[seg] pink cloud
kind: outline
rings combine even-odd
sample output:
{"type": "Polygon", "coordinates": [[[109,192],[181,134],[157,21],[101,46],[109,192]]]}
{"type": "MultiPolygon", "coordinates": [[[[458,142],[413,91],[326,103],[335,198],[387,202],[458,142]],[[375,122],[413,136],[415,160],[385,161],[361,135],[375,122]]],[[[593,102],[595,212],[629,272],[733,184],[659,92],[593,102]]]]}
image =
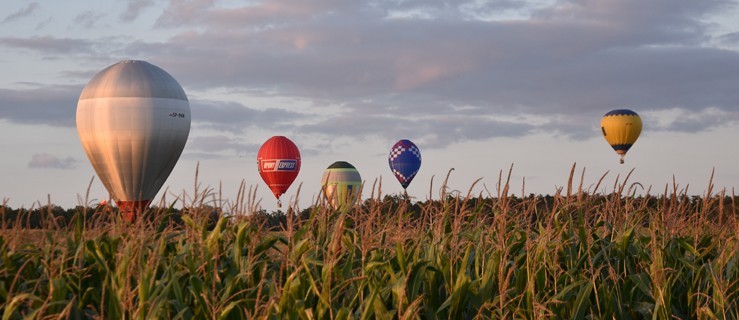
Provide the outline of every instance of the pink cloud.
{"type": "Polygon", "coordinates": [[[39,154],[34,154],[31,160],[28,164],[28,168],[44,168],[63,169],[67,170],[72,169],[75,167],[76,160],[71,157],[63,158],[59,158],[55,156],[51,155],[47,153],[41,153],[39,154]]]}
{"type": "Polygon", "coordinates": [[[424,61],[417,57],[407,55],[396,60],[395,65],[396,75],[394,84],[394,88],[400,90],[408,90],[420,87],[449,76],[463,73],[470,69],[470,63],[462,61],[458,61],[451,63],[448,61],[435,62],[437,61],[424,61]]]}

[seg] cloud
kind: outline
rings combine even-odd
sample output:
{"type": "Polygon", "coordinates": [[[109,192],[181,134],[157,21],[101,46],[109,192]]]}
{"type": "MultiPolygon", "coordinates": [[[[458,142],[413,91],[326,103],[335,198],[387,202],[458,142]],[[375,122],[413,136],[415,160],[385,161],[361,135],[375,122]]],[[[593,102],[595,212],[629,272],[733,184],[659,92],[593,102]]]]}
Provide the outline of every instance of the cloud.
{"type": "Polygon", "coordinates": [[[218,7],[215,1],[209,0],[185,0],[183,1],[172,1],[157,21],[157,26],[168,27],[193,26],[214,26],[227,29],[236,28],[242,29],[267,24],[278,24],[325,15],[334,12],[340,12],[347,13],[344,9],[356,7],[352,2],[337,0],[317,0],[313,1],[291,0],[268,0],[256,3],[248,3],[242,6],[232,7],[218,7]]]}
{"type": "Polygon", "coordinates": [[[77,160],[71,157],[61,158],[51,155],[47,153],[41,153],[39,154],[34,154],[31,159],[28,163],[28,168],[43,168],[60,169],[67,170],[74,169],[76,164],[77,160]]]}
{"type": "Polygon", "coordinates": [[[85,28],[93,28],[100,21],[105,18],[106,15],[102,13],[96,13],[93,11],[86,11],[76,16],[73,20],[75,23],[85,28]]]}
{"type": "Polygon", "coordinates": [[[23,124],[40,124],[67,127],[71,127],[75,125],[76,110],[77,102],[83,86],[41,86],[36,88],[15,90],[9,89],[0,89],[0,119],[23,124]]]}
{"type": "Polygon", "coordinates": [[[536,126],[524,122],[496,119],[491,117],[468,115],[444,115],[407,118],[380,115],[374,116],[357,116],[350,114],[345,114],[332,117],[320,122],[299,127],[297,131],[303,133],[310,133],[323,135],[327,141],[332,141],[339,137],[351,136],[363,141],[371,140],[379,137],[390,142],[402,137],[410,138],[432,148],[440,148],[453,143],[484,140],[493,137],[513,137],[526,135],[532,133],[536,126]]]}
{"type": "Polygon", "coordinates": [[[191,100],[192,119],[195,125],[201,125],[207,128],[234,133],[242,133],[252,127],[266,128],[270,128],[274,130],[289,129],[292,123],[304,117],[302,114],[283,109],[272,108],[260,109],[251,108],[237,102],[227,102],[207,100],[191,100]]]}
{"type": "Polygon", "coordinates": [[[13,13],[6,16],[0,23],[1,24],[12,22],[16,21],[24,17],[29,16],[38,10],[41,6],[36,2],[31,2],[25,7],[13,13]]]}
{"type": "Polygon", "coordinates": [[[134,21],[138,18],[142,11],[146,9],[155,5],[155,1],[151,0],[128,0],[126,9],[120,16],[121,21],[128,22],[134,21]]]}
{"type": "Polygon", "coordinates": [[[725,34],[721,35],[718,37],[719,41],[728,45],[732,45],[734,46],[739,45],[739,32],[732,32],[725,34]]]}
{"type": "MultiPolygon", "coordinates": [[[[393,95],[425,96],[424,100],[445,100],[450,105],[476,105],[489,114],[522,108],[530,113],[600,114],[602,110],[622,105],[647,106],[651,108],[704,108],[708,104],[724,109],[734,107],[737,96],[733,90],[723,90],[739,84],[738,76],[731,76],[739,62],[738,52],[701,46],[702,41],[708,40],[708,28],[699,18],[722,7],[723,2],[659,1],[641,9],[638,1],[560,2],[555,6],[532,11],[532,18],[527,20],[497,21],[474,20],[461,13],[434,19],[388,19],[367,7],[337,6],[321,12],[320,6],[309,14],[313,19],[291,19],[293,12],[276,10],[270,14],[289,22],[260,29],[236,28],[227,30],[204,24],[200,19],[209,21],[227,12],[248,26],[252,23],[247,18],[260,6],[239,9],[217,8],[210,2],[182,2],[177,12],[184,15],[194,8],[208,7],[198,19],[174,19],[186,26],[198,26],[203,31],[183,33],[167,42],[167,60],[190,87],[204,89],[210,87],[234,88],[241,87],[274,91],[280,95],[323,100],[349,105],[357,101],[393,95]]],[[[157,45],[137,43],[138,50],[166,50],[157,45]]],[[[414,6],[429,8],[422,2],[404,2],[403,10],[413,10],[414,6]]],[[[441,2],[431,2],[435,12],[445,8],[441,2]]],[[[410,105],[411,110],[423,113],[424,105],[410,105]]],[[[392,7],[396,2],[378,2],[380,6],[392,7]]]]}
{"type": "Polygon", "coordinates": [[[35,26],[34,30],[37,31],[41,30],[51,23],[54,19],[50,16],[49,18],[39,23],[35,26]]]}
{"type": "Polygon", "coordinates": [[[89,52],[95,43],[89,40],[65,38],[58,38],[50,36],[36,36],[28,38],[14,37],[6,37],[0,38],[0,44],[11,48],[24,49],[37,52],[43,55],[64,55],[72,53],[82,53],[89,52]]]}
{"type": "Polygon", "coordinates": [[[735,110],[728,111],[712,107],[700,110],[670,109],[657,112],[648,112],[642,118],[650,121],[644,127],[654,131],[665,131],[694,133],[706,130],[712,130],[724,126],[739,124],[739,111],[735,110]]]}
{"type": "MultiPolygon", "coordinates": [[[[77,102],[84,85],[54,86],[46,86],[34,83],[21,83],[32,88],[26,89],[0,89],[0,119],[23,124],[39,124],[68,127],[75,126],[77,102]]],[[[288,110],[274,108],[258,109],[247,107],[237,102],[226,102],[194,99],[190,101],[192,113],[193,125],[226,132],[241,133],[250,128],[290,129],[293,122],[310,118],[310,116],[288,110]]],[[[85,73],[70,75],[83,78],[85,73]]]]}
{"type": "MultiPolygon", "coordinates": [[[[59,74],[60,78],[67,74],[78,74],[85,73],[88,78],[84,79],[85,82],[96,73],[106,67],[121,60],[132,59],[144,59],[149,57],[152,53],[138,52],[130,49],[132,40],[135,44],[136,39],[129,35],[116,36],[67,38],[49,35],[25,37],[15,36],[3,37],[0,33],[0,50],[4,47],[10,48],[12,52],[31,56],[36,55],[40,56],[39,60],[52,61],[59,61],[57,65],[67,69],[59,74]],[[87,68],[94,68],[94,71],[84,70],[87,68]]],[[[75,17],[76,23],[81,24],[87,29],[96,26],[107,15],[103,14],[96,16],[90,12],[75,17]]],[[[39,28],[52,20],[48,20],[39,24],[39,28]]]]}
{"type": "Polygon", "coordinates": [[[260,146],[255,144],[243,141],[240,139],[223,135],[207,135],[203,136],[195,136],[189,138],[185,152],[195,154],[207,154],[216,156],[231,155],[239,154],[240,155],[252,153],[256,154],[257,151],[260,146]]]}
{"type": "MultiPolygon", "coordinates": [[[[624,107],[643,113],[677,110],[689,115],[707,110],[734,114],[739,96],[739,52],[711,46],[712,41],[736,42],[736,34],[713,35],[709,16],[734,5],[725,1],[655,0],[646,4],[639,0],[454,2],[430,0],[352,2],[328,0],[312,1],[265,1],[243,5],[207,0],[171,1],[156,20],[157,33],[171,27],[172,37],[159,42],[122,37],[65,39],[48,37],[0,38],[0,45],[56,56],[72,53],[104,59],[117,56],[153,57],[152,62],[170,71],[189,92],[195,128],[210,130],[213,147],[225,154],[254,141],[228,140],[251,129],[303,133],[321,137],[323,143],[336,137],[350,137],[391,139],[399,135],[421,137],[438,146],[462,141],[526,135],[543,131],[574,139],[591,136],[601,116],[609,110],[624,107]],[[265,101],[279,97],[307,102],[294,107],[259,105],[240,98],[244,92],[265,101]],[[214,92],[225,92],[218,101],[205,98],[214,92]]],[[[710,130],[712,121],[727,119],[706,114],[700,121],[660,124],[660,130],[710,130]]],[[[0,96],[0,102],[25,103],[17,96],[37,94],[36,110],[52,110],[45,93],[33,90],[15,91],[0,96]]],[[[131,0],[122,17],[141,19],[140,11],[152,6],[151,0],[131,0]]],[[[28,122],[36,120],[31,115],[0,105],[4,112],[0,117],[28,122]]],[[[73,75],[86,80],[86,71],[64,70],[59,76],[73,75]]],[[[79,90],[65,98],[75,102],[79,90]]],[[[42,115],[42,124],[57,118],[42,115]]],[[[204,143],[192,152],[206,151],[204,143]]]]}

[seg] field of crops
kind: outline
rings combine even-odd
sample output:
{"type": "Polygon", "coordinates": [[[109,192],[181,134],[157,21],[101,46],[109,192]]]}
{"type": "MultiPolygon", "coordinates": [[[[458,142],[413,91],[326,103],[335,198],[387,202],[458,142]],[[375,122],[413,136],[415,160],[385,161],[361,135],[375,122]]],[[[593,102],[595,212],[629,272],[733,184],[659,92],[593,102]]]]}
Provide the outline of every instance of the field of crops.
{"type": "Polygon", "coordinates": [[[734,193],[707,189],[703,197],[688,197],[677,184],[659,191],[660,196],[633,196],[635,185],[625,181],[616,183],[605,195],[582,189],[571,177],[568,185],[551,196],[513,195],[504,176],[493,194],[472,195],[442,187],[435,199],[417,202],[382,194],[378,185],[372,186],[372,197],[349,211],[336,212],[317,205],[293,215],[242,215],[255,205],[246,193],[224,206],[212,190],[197,191],[181,214],[166,208],[154,209],[148,217],[132,225],[108,217],[110,208],[100,210],[85,221],[83,211],[69,226],[47,221],[45,230],[4,225],[0,239],[0,314],[3,319],[44,318],[165,319],[247,319],[251,318],[296,319],[670,319],[739,319],[739,220],[734,193]],[[213,220],[213,209],[232,214],[213,220]]]}

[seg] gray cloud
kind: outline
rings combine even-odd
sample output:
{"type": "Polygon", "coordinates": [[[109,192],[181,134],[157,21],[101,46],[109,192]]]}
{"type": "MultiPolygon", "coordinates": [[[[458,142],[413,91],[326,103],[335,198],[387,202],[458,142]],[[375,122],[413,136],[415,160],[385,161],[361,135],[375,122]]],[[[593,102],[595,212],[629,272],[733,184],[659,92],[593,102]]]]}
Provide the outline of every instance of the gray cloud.
{"type": "MultiPolygon", "coordinates": [[[[0,89],[0,119],[18,123],[35,124],[70,127],[75,125],[76,106],[84,85],[56,86],[45,86],[35,83],[20,83],[31,88],[27,89],[0,89]]],[[[270,108],[262,110],[247,107],[237,102],[222,102],[196,99],[191,101],[193,125],[235,133],[242,133],[251,127],[268,128],[278,130],[289,128],[293,122],[311,117],[310,116],[282,109],[270,108]]],[[[73,75],[79,77],[84,77],[88,72],[73,75]]]]}
{"type": "MultiPolygon", "coordinates": [[[[432,148],[442,148],[450,144],[462,141],[478,141],[487,139],[493,137],[514,137],[523,136],[532,133],[535,126],[524,123],[520,123],[477,117],[466,117],[446,117],[429,121],[419,133],[423,135],[418,141],[432,148]]],[[[387,137],[390,141],[398,137],[387,137]]]]}
{"type": "Polygon", "coordinates": [[[155,2],[152,0],[128,0],[126,9],[120,16],[121,21],[130,22],[138,18],[142,11],[146,9],[155,5],[155,2]]]}
{"type": "Polygon", "coordinates": [[[316,0],[312,1],[290,0],[268,0],[257,4],[249,3],[241,7],[225,8],[217,7],[215,1],[209,0],[187,0],[185,1],[172,1],[157,21],[157,26],[168,27],[193,26],[214,26],[227,29],[236,28],[241,29],[259,26],[289,23],[298,20],[334,14],[340,14],[354,13],[349,8],[358,8],[354,2],[338,0],[316,0]]]}
{"type": "Polygon", "coordinates": [[[40,5],[36,2],[31,2],[25,7],[17,11],[6,16],[0,23],[1,24],[16,21],[21,18],[29,16],[39,9],[40,5]]]}
{"type": "Polygon", "coordinates": [[[74,17],[73,21],[77,24],[85,28],[93,28],[100,21],[105,18],[106,15],[102,13],[98,13],[91,11],[86,11],[74,17]]]}
{"type": "Polygon", "coordinates": [[[62,55],[72,53],[78,53],[90,51],[95,43],[89,40],[65,38],[57,38],[49,36],[38,36],[36,37],[25,38],[15,37],[8,37],[0,38],[0,44],[9,47],[34,51],[46,56],[54,54],[55,55],[62,55]]]}
{"type": "MultiPolygon", "coordinates": [[[[143,59],[152,53],[132,52],[126,49],[133,43],[137,43],[135,39],[128,35],[118,36],[109,36],[98,38],[62,38],[46,35],[45,36],[17,37],[0,37],[0,48],[5,47],[9,48],[14,52],[21,52],[38,55],[44,60],[55,60],[65,62],[75,61],[77,64],[67,64],[75,68],[82,68],[78,69],[61,71],[60,77],[70,74],[85,74],[89,77],[85,81],[103,68],[123,59],[143,59]],[[96,71],[85,70],[84,68],[92,68],[96,71]]],[[[86,23],[83,18],[79,23],[86,23]]],[[[99,22],[95,21],[89,22],[94,24],[99,22]]]]}
{"type": "Polygon", "coordinates": [[[217,153],[201,152],[195,152],[185,149],[182,154],[180,158],[181,159],[195,161],[200,161],[220,159],[228,158],[230,156],[225,156],[222,154],[217,153]]]}
{"type": "Polygon", "coordinates": [[[41,168],[62,169],[67,170],[74,169],[76,164],[77,160],[71,157],[61,158],[51,155],[47,153],[41,153],[39,154],[34,154],[31,159],[28,163],[28,168],[41,168]]]}
{"type": "Polygon", "coordinates": [[[268,108],[263,110],[251,108],[237,102],[227,102],[204,100],[191,100],[192,119],[195,124],[204,126],[211,129],[236,133],[242,133],[246,130],[252,127],[268,128],[275,130],[281,130],[289,128],[293,122],[304,117],[302,114],[282,109],[268,108]]]}
{"type": "Polygon", "coordinates": [[[648,124],[651,130],[660,131],[672,131],[694,133],[709,129],[714,129],[722,126],[735,124],[739,123],[739,110],[726,111],[715,108],[705,108],[707,109],[693,111],[679,110],[672,111],[672,117],[666,120],[658,121],[648,124]]]}
{"type": "Polygon", "coordinates": [[[232,154],[239,154],[252,153],[256,154],[256,152],[260,146],[258,145],[242,141],[240,139],[223,135],[209,135],[205,136],[197,136],[189,138],[186,152],[210,154],[215,155],[232,154]]]}
{"type": "MultiPolygon", "coordinates": [[[[739,102],[739,52],[710,46],[711,41],[736,42],[736,33],[714,35],[708,20],[712,14],[735,5],[727,1],[657,0],[646,3],[636,0],[558,1],[551,4],[538,1],[386,1],[354,2],[327,0],[308,2],[299,0],[262,2],[241,7],[220,7],[212,0],[171,1],[156,22],[157,27],[187,30],[163,42],[149,42],[121,37],[89,40],[40,38],[0,38],[0,44],[59,56],[78,48],[95,57],[125,56],[153,58],[154,62],[171,72],[190,91],[245,91],[257,95],[296,98],[313,104],[289,109],[246,105],[240,101],[191,99],[194,126],[225,133],[221,136],[201,137],[192,150],[229,153],[249,143],[228,138],[252,128],[304,133],[325,137],[378,137],[417,136],[438,147],[459,141],[526,135],[543,130],[576,140],[592,136],[601,116],[610,109],[626,107],[641,113],[674,110],[688,114],[710,110],[733,115],[739,102]],[[334,106],[330,112],[320,106],[334,106]]],[[[652,127],[662,130],[694,132],[709,129],[714,122],[727,123],[729,117],[706,114],[698,121],[677,121],[652,127]]],[[[152,5],[149,0],[131,0],[122,17],[138,18],[141,11],[152,5]]],[[[22,122],[32,118],[17,111],[8,116],[22,122]]],[[[80,78],[88,78],[87,71],[74,74],[80,78]]]]}
{"type": "Polygon", "coordinates": [[[719,41],[729,45],[739,45],[739,32],[733,32],[731,33],[723,34],[718,37],[719,41]]]}
{"type": "Polygon", "coordinates": [[[37,24],[35,28],[33,28],[37,31],[41,30],[51,23],[53,21],[53,17],[49,17],[49,18],[37,24]]]}
{"type": "MultiPolygon", "coordinates": [[[[705,24],[697,18],[722,6],[724,2],[660,1],[641,10],[636,1],[604,1],[597,4],[566,2],[549,9],[535,12],[533,21],[507,21],[396,19],[387,20],[371,14],[355,18],[365,12],[355,7],[354,16],[328,15],[315,19],[253,31],[205,29],[202,33],[189,33],[174,38],[167,44],[169,60],[191,87],[204,88],[211,86],[263,88],[284,95],[330,100],[337,103],[386,96],[391,94],[424,96],[428,100],[479,106],[482,112],[498,113],[513,107],[530,112],[563,113],[600,112],[613,106],[632,105],[653,108],[705,108],[707,103],[722,108],[732,107],[738,96],[725,87],[735,87],[739,80],[731,75],[739,65],[739,56],[736,52],[697,46],[707,38],[705,24]],[[194,63],[204,59],[209,63],[194,63]]],[[[164,50],[161,46],[139,43],[148,50],[164,50]]],[[[232,10],[233,16],[246,17],[244,11],[232,10]]],[[[206,10],[202,20],[218,14],[206,10]]],[[[422,105],[416,111],[426,111],[422,105]]],[[[177,20],[185,24],[189,19],[177,20]]]]}
{"type": "Polygon", "coordinates": [[[8,120],[12,122],[28,124],[39,124],[68,127],[75,126],[75,118],[77,101],[82,88],[81,86],[47,86],[20,90],[0,89],[0,119],[8,120]]]}
{"type": "Polygon", "coordinates": [[[360,140],[374,139],[380,137],[388,141],[394,141],[401,137],[411,138],[429,147],[440,148],[455,142],[482,140],[492,137],[515,137],[532,133],[536,126],[522,122],[507,121],[486,117],[462,115],[431,116],[416,118],[404,118],[385,115],[365,116],[359,116],[351,114],[345,114],[328,118],[320,122],[299,127],[297,132],[325,135],[329,141],[342,136],[352,136],[360,140]]]}

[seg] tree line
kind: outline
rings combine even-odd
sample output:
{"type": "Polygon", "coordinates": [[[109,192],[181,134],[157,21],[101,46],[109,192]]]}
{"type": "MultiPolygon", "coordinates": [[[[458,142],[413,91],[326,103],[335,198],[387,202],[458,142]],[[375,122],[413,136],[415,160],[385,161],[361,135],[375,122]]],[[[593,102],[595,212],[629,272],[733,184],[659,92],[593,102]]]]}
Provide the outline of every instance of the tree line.
{"type": "MultiPolygon", "coordinates": [[[[538,217],[547,215],[563,201],[574,201],[586,202],[591,206],[598,206],[616,197],[639,204],[637,208],[651,210],[663,208],[667,206],[682,206],[684,215],[693,212],[713,217],[737,215],[739,196],[715,196],[707,199],[703,197],[686,195],[635,197],[621,196],[615,193],[607,195],[596,195],[582,194],[569,196],[577,199],[568,199],[562,195],[538,195],[532,194],[522,197],[513,195],[505,197],[462,197],[458,195],[446,195],[443,200],[414,201],[401,195],[386,195],[380,199],[367,199],[357,205],[359,210],[379,210],[383,212],[396,214],[401,211],[410,219],[420,219],[424,210],[433,207],[438,208],[454,203],[481,210],[483,215],[494,215],[496,208],[502,204],[513,210],[519,210],[531,213],[531,218],[534,222],[538,217]],[[709,212],[701,212],[701,208],[711,208],[709,212]]],[[[37,229],[52,228],[66,228],[72,225],[76,219],[81,218],[90,226],[115,222],[120,216],[117,207],[107,205],[87,206],[77,206],[66,209],[54,204],[28,209],[0,205],[0,229],[19,228],[37,229]]],[[[182,215],[195,213],[208,216],[207,221],[215,222],[222,216],[234,216],[222,208],[207,205],[199,207],[186,207],[182,208],[153,206],[142,215],[142,219],[151,222],[165,218],[169,224],[182,225],[182,215]]],[[[287,217],[296,217],[303,220],[308,219],[317,207],[314,205],[296,212],[291,207],[286,212],[281,210],[269,211],[262,208],[251,213],[253,219],[261,224],[264,228],[277,230],[287,228],[287,217]]]]}

